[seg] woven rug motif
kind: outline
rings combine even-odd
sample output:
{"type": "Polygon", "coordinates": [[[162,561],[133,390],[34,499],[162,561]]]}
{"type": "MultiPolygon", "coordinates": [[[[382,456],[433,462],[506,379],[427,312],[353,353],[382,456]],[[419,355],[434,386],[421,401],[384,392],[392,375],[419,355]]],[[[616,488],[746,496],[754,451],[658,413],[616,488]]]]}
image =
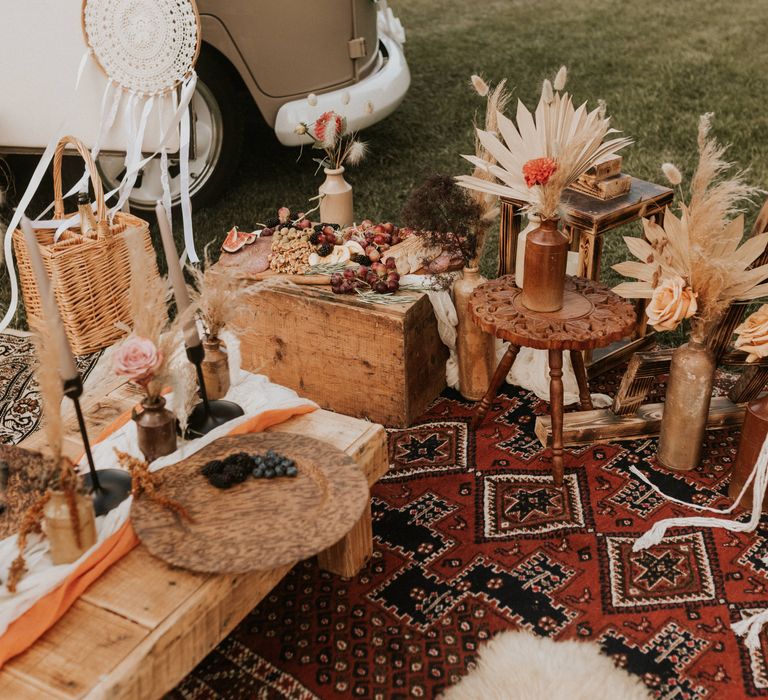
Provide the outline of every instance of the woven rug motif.
{"type": "MultiPolygon", "coordinates": [[[[633,464],[672,497],[722,507],[739,436],[738,431],[709,432],[702,466],[689,473],[669,473],[655,464],[656,439],[566,449],[565,488],[555,490],[549,478],[550,458],[534,437],[535,416],[546,412],[546,405],[520,388],[504,385],[478,432],[470,429],[471,405],[448,390],[411,429],[389,431],[391,470],[373,489],[374,556],[358,576],[347,580],[322,572],[312,560],[296,566],[275,590],[169,696],[197,700],[253,698],[393,698],[436,697],[471,669],[479,644],[501,630],[521,628],[556,639],[583,639],[595,642],[619,665],[639,677],[657,698],[768,697],[768,638],[759,652],[750,653],[730,629],[730,623],[768,606],[768,518],[754,534],[734,534],[719,530],[673,529],[658,546],[633,554],[631,545],[655,520],[692,513],[664,500],[628,472],[633,464]]],[[[618,373],[594,381],[592,391],[613,392],[618,373]]],[[[718,393],[733,379],[721,376],[718,393]]]]}
{"type": "MultiPolygon", "coordinates": [[[[33,339],[28,333],[0,333],[0,442],[7,444],[18,444],[36,430],[39,426],[41,409],[37,384],[33,374],[35,353],[33,339]]],[[[77,358],[77,366],[84,380],[95,366],[101,353],[77,358]]]]}

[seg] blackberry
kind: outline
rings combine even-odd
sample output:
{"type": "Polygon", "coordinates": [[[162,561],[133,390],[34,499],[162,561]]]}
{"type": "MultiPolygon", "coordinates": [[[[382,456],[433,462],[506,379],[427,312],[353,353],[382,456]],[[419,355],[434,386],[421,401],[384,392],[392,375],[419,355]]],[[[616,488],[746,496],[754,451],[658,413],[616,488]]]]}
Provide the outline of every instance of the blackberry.
{"type": "Polygon", "coordinates": [[[309,238],[309,242],[313,245],[317,245],[319,243],[320,239],[320,234],[316,231],[311,234],[309,238]]]}
{"type": "Polygon", "coordinates": [[[222,473],[226,477],[233,483],[241,483],[246,480],[252,470],[240,464],[226,464],[222,473]]]}
{"type": "Polygon", "coordinates": [[[216,488],[223,489],[229,489],[233,484],[232,480],[224,473],[215,473],[208,477],[209,483],[216,488]]]}
{"type": "Polygon", "coordinates": [[[265,225],[268,229],[269,228],[273,229],[281,226],[280,220],[276,217],[273,217],[266,220],[265,225]]]}
{"type": "Polygon", "coordinates": [[[317,252],[320,257],[325,257],[329,255],[333,252],[333,245],[328,243],[324,243],[318,248],[317,252]]]}
{"type": "Polygon", "coordinates": [[[212,460],[203,466],[200,471],[205,477],[221,472],[225,464],[220,460],[212,460]]]}
{"type": "Polygon", "coordinates": [[[350,257],[352,261],[364,266],[369,267],[372,265],[371,259],[366,255],[357,254],[350,257]]]}
{"type": "Polygon", "coordinates": [[[314,224],[313,230],[318,233],[322,232],[324,225],[322,224],[316,224],[315,226],[314,224]]]}

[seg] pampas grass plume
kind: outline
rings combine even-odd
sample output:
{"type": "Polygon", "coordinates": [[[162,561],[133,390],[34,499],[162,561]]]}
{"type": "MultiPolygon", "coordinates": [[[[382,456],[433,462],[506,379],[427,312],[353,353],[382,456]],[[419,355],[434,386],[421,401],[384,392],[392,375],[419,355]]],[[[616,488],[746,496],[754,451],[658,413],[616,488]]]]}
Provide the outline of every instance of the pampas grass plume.
{"type": "Polygon", "coordinates": [[[472,86],[479,96],[484,97],[488,96],[489,90],[489,86],[480,75],[474,74],[471,77],[470,82],[472,86]]]}
{"type": "Polygon", "coordinates": [[[555,91],[562,91],[565,87],[567,80],[567,69],[565,65],[561,66],[556,75],[553,86],[555,91]]]}
{"type": "Polygon", "coordinates": [[[357,165],[364,157],[367,151],[367,145],[364,141],[354,140],[349,147],[346,161],[351,165],[357,165]]]}
{"type": "Polygon", "coordinates": [[[669,162],[662,164],[661,168],[664,175],[672,186],[677,186],[681,184],[682,180],[682,175],[679,169],[673,164],[669,162]]]}
{"type": "Polygon", "coordinates": [[[543,82],[541,96],[545,103],[549,103],[553,101],[554,97],[553,86],[549,79],[545,79],[543,82]]]}

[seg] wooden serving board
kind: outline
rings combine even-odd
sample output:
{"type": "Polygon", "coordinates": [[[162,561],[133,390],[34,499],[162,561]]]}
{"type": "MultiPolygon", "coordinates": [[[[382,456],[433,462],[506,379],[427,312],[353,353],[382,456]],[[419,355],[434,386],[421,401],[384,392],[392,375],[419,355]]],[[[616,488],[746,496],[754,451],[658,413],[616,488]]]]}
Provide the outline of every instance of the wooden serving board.
{"type": "Polygon", "coordinates": [[[328,444],[302,435],[261,433],[220,438],[190,457],[161,471],[160,494],[183,505],[194,522],[181,518],[148,498],[135,498],[131,511],[132,524],[138,537],[151,553],[170,564],[204,573],[241,573],[272,569],[313,556],[334,544],[349,532],[361,516],[369,500],[368,483],[354,460],[328,444]],[[299,476],[259,479],[251,478],[225,491],[211,486],[199,470],[209,461],[243,451],[252,454],[264,454],[269,448],[296,461],[299,476]]]}

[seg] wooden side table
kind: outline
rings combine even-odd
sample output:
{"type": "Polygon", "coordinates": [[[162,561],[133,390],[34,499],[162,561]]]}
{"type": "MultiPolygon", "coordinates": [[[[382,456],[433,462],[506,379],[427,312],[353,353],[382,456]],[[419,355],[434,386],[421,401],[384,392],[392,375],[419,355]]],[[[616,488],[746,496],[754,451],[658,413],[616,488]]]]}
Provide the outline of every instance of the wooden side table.
{"type": "Polygon", "coordinates": [[[635,311],[632,305],[596,282],[582,277],[567,277],[564,304],[560,311],[547,313],[531,311],[523,305],[521,291],[514,283],[514,275],[507,275],[479,286],[472,294],[469,305],[474,322],[485,331],[510,343],[509,348],[497,367],[485,396],[476,406],[473,427],[482,422],[500,386],[505,379],[521,347],[528,347],[548,351],[550,371],[550,410],[552,426],[553,475],[556,486],[563,485],[563,407],[562,356],[564,350],[569,350],[578,382],[581,408],[586,411],[592,408],[582,351],[606,346],[631,334],[635,325],[635,311]]]}
{"type": "MultiPolygon", "coordinates": [[[[599,282],[605,234],[609,231],[642,218],[650,218],[659,222],[666,206],[672,202],[674,194],[672,189],[633,177],[630,191],[626,194],[610,200],[600,200],[572,190],[566,190],[563,199],[564,209],[563,230],[571,236],[571,250],[579,253],[578,275],[599,282]]],[[[500,198],[499,275],[514,274],[517,243],[517,236],[521,229],[520,209],[523,205],[523,201],[500,198]]],[[[645,302],[641,300],[636,305],[637,313],[634,334],[636,340],[599,357],[587,353],[586,363],[593,376],[623,360],[646,343],[645,302]]]]}

